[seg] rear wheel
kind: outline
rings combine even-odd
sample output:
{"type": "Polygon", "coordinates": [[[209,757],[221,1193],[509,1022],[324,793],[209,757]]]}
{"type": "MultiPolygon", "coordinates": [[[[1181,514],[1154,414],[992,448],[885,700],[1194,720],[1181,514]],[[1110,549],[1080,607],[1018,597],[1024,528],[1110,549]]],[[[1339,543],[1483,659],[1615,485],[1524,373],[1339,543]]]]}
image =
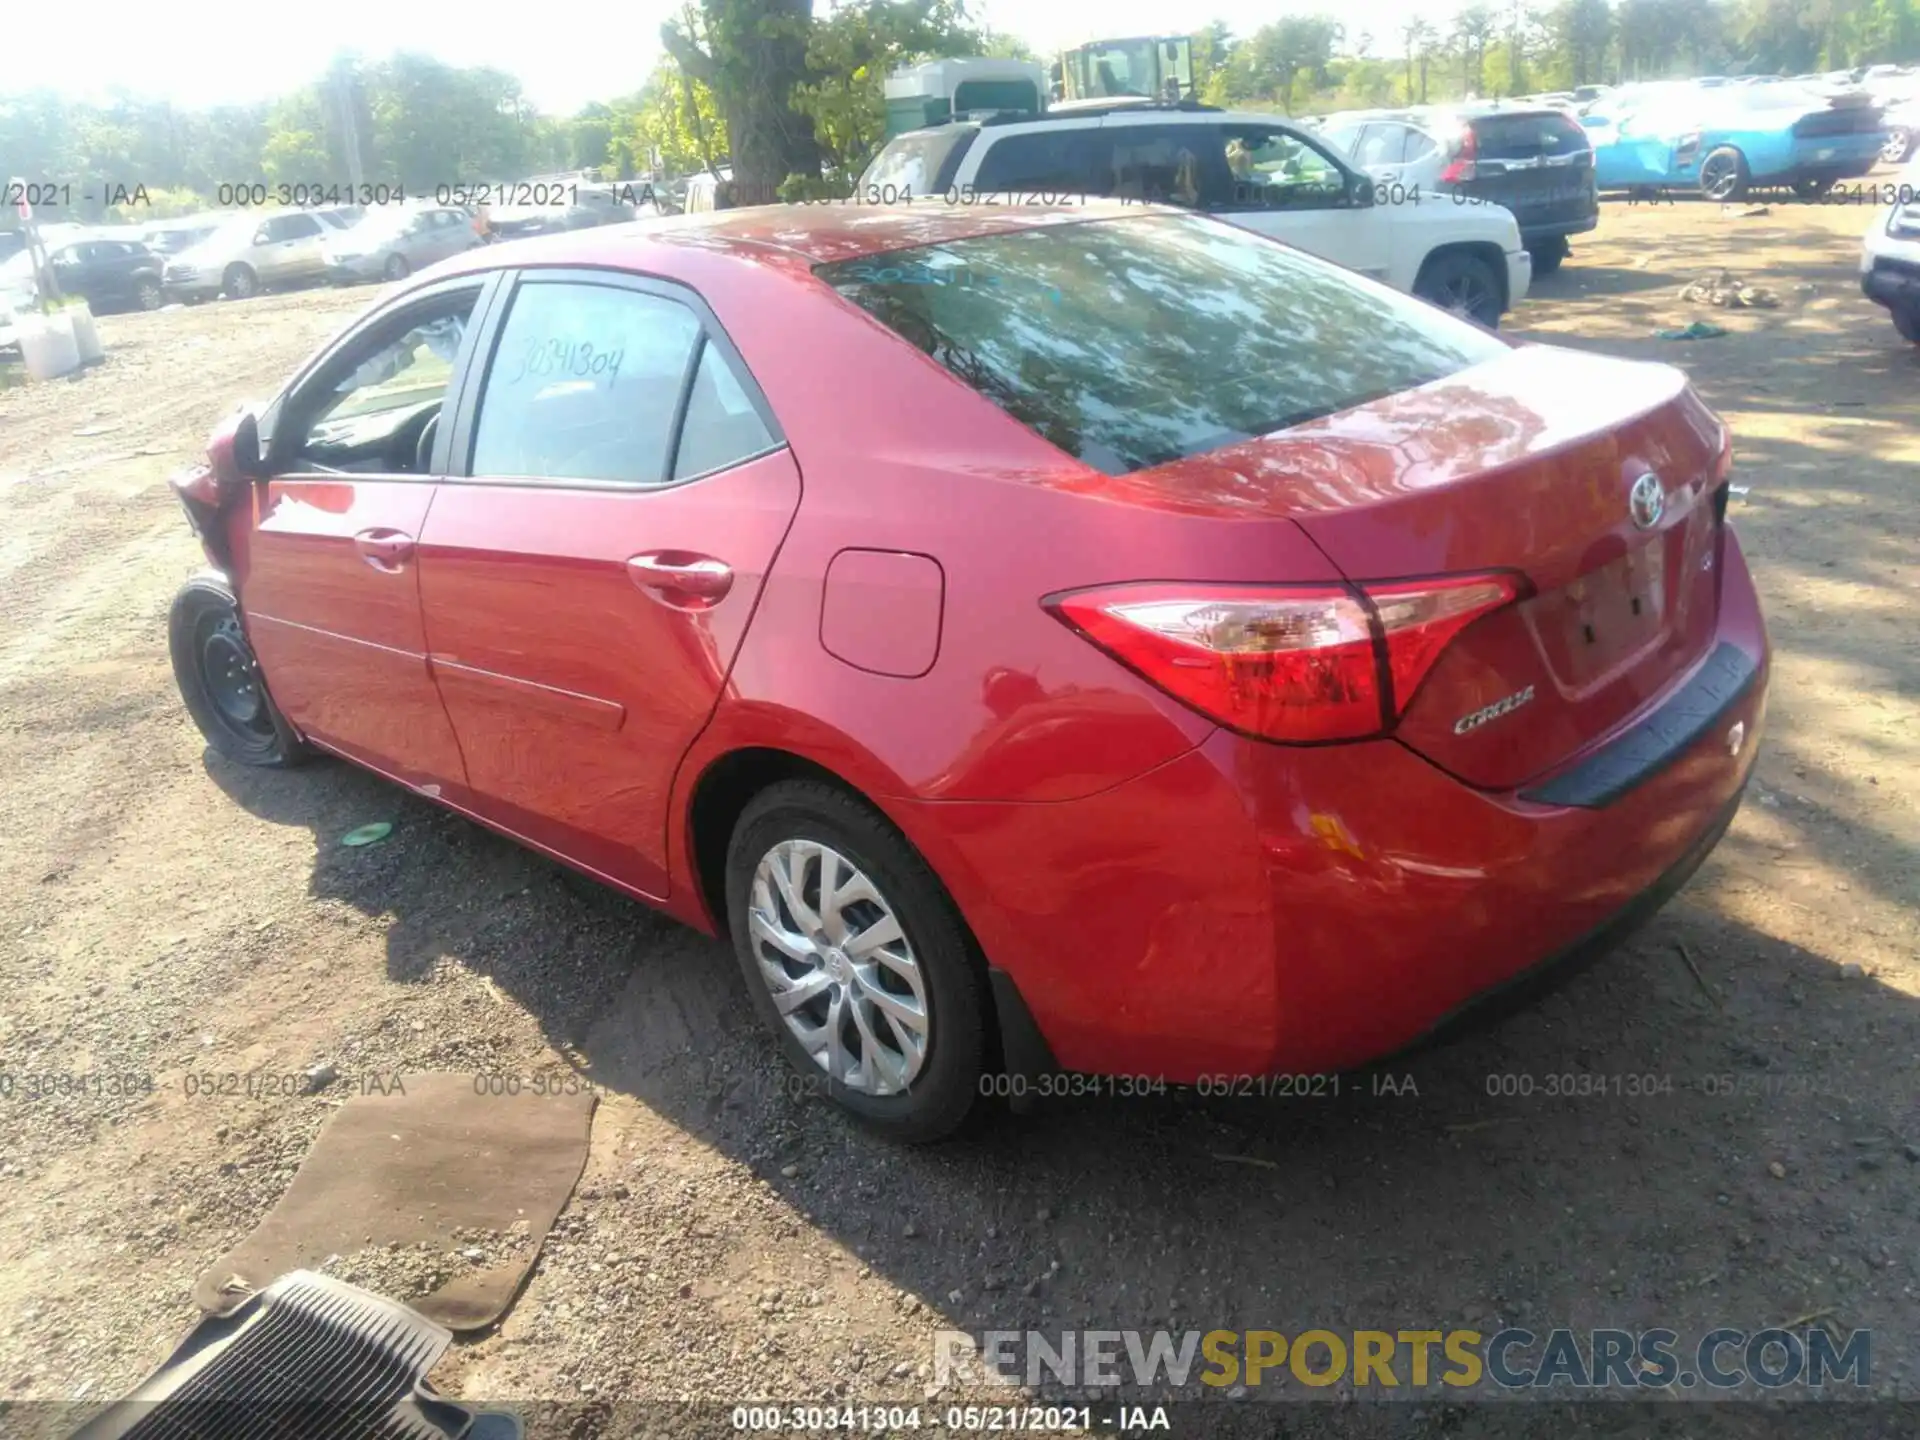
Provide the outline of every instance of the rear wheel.
{"type": "Polygon", "coordinates": [[[170,650],[176,681],[187,709],[209,745],[224,757],[240,764],[279,768],[299,762],[311,753],[274,706],[242,627],[235,595],[225,580],[204,575],[189,581],[177,594],[171,610],[169,630],[170,650]]]}
{"type": "Polygon", "coordinates": [[[1473,320],[1489,328],[1497,328],[1503,307],[1501,281],[1492,264],[1482,256],[1462,251],[1455,251],[1431,257],[1423,267],[1413,289],[1413,293],[1461,317],[1473,320]]]}
{"type": "Polygon", "coordinates": [[[1896,127],[1889,130],[1881,150],[1881,160],[1895,164],[1903,164],[1909,159],[1915,149],[1915,131],[1896,127]]]}
{"type": "Polygon", "coordinates": [[[384,273],[386,278],[391,281],[396,281],[404,278],[409,274],[410,268],[408,261],[402,255],[396,254],[388,259],[384,267],[384,273]]]}
{"type": "Polygon", "coordinates": [[[223,290],[232,299],[247,299],[257,294],[259,288],[258,277],[251,267],[243,263],[236,263],[229,266],[223,275],[223,290]]]}
{"type": "Polygon", "coordinates": [[[1718,201],[1731,201],[1740,199],[1745,195],[1750,179],[1747,163],[1741,152],[1730,145],[1712,150],[1701,162],[1699,174],[1699,188],[1705,198],[1718,201]]]}
{"type": "Polygon", "coordinates": [[[161,308],[164,298],[160,284],[151,280],[141,280],[136,287],[136,302],[142,311],[153,311],[161,308]]]}
{"type": "Polygon", "coordinates": [[[1535,277],[1555,273],[1570,253],[1570,244],[1564,235],[1530,243],[1527,247],[1532,260],[1532,273],[1535,277]]]}
{"type": "Polygon", "coordinates": [[[1920,344],[1920,306],[1894,306],[1890,312],[1894,326],[1901,337],[1911,343],[1920,344]]]}
{"type": "Polygon", "coordinates": [[[756,1009],[774,1031],[789,1062],[863,1123],[892,1139],[913,1143],[937,1140],[960,1128],[974,1107],[987,1052],[985,979],[957,909],[923,859],[881,815],[837,788],[811,780],[772,785],[749,804],[736,825],[726,861],[727,908],[734,947],[756,1009]]]}

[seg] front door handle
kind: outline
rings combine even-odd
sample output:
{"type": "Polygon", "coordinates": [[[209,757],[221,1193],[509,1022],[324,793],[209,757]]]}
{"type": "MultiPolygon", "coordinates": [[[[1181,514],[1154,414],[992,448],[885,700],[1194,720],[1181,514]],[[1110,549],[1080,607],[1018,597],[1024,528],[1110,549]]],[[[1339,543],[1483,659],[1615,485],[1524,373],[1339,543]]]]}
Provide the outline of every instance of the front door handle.
{"type": "Polygon", "coordinates": [[[354,546],[369,566],[384,573],[399,573],[413,554],[416,543],[415,538],[400,531],[384,528],[374,528],[360,532],[354,536],[354,546]]]}
{"type": "Polygon", "coordinates": [[[729,593],[734,577],[730,567],[718,559],[688,551],[662,550],[634,556],[626,562],[629,576],[638,587],[652,598],[673,608],[701,612],[716,605],[729,593]]]}

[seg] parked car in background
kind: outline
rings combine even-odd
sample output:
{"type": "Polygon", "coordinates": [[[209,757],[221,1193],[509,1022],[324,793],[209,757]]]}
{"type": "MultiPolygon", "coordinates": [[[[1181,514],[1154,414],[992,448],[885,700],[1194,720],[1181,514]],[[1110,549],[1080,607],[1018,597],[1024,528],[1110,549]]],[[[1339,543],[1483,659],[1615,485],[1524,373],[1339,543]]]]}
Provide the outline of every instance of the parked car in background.
{"type": "MultiPolygon", "coordinates": [[[[124,236],[132,232],[60,224],[41,227],[41,236],[51,278],[61,294],[85,299],[95,312],[132,309],[156,309],[163,303],[160,282],[163,260],[144,246],[124,236]]],[[[30,255],[23,250],[0,264],[0,298],[15,313],[33,307],[41,297],[30,255]]]]}
{"type": "Polygon", "coordinates": [[[947,1135],[1001,1082],[1071,1071],[1144,1078],[1149,1090],[1220,1076],[1338,1074],[1445,1031],[1612,948],[1687,882],[1730,825],[1761,747],[1770,647],[1728,503],[1731,437],[1677,368],[1503,339],[1288,245],[1196,213],[1096,203],[1069,207],[753,207],[673,225],[589,231],[476,250],[390,292],[303,367],[260,413],[235,415],[175,487],[214,567],[175,598],[169,646],[183,701],[213,750],[233,763],[284,767],[316,749],[344,757],[706,930],[728,936],[768,1038],[827,1097],[895,1139],[947,1135]]]}
{"type": "Polygon", "coordinates": [[[1450,194],[1504,207],[1514,215],[1536,276],[1554,272],[1570,252],[1569,236],[1594,230],[1600,216],[1592,147],[1576,118],[1551,103],[1465,102],[1452,106],[1335,115],[1320,134],[1358,168],[1378,181],[1430,196],[1450,194]]]}
{"type": "Polygon", "coordinates": [[[1708,89],[1679,82],[1621,88],[1590,107],[1581,119],[1594,148],[1597,182],[1602,191],[1687,186],[1714,200],[1737,200],[1754,186],[1789,186],[1800,198],[1817,198],[1840,180],[1864,176],[1877,164],[1886,138],[1879,109],[1863,94],[1834,95],[1789,83],[1708,89]]]}
{"type": "Polygon", "coordinates": [[[311,211],[288,210],[263,214],[242,213],[229,220],[202,241],[167,260],[162,286],[169,297],[187,300],[209,299],[222,294],[234,299],[246,299],[264,289],[310,283],[323,278],[326,268],[323,240],[339,231],[340,223],[322,221],[311,211]]]}
{"type": "Polygon", "coordinates": [[[1895,185],[1896,201],[1877,213],[1865,233],[1860,269],[1863,294],[1888,310],[1896,331],[1906,340],[1920,345],[1920,159],[1915,159],[1902,170],[1895,185]]]}
{"type": "Polygon", "coordinates": [[[1335,154],[1326,141],[1286,117],[1222,111],[1205,106],[1134,104],[1108,111],[960,121],[903,134],[885,145],[859,181],[863,195],[912,192],[914,198],[950,196],[959,204],[1109,197],[1196,209],[1295,245],[1490,326],[1526,295],[1532,266],[1513,216],[1500,206],[1421,203],[1375,182],[1335,154]]]}
{"type": "Polygon", "coordinates": [[[335,284],[400,279],[414,271],[484,243],[473,227],[471,216],[450,206],[380,207],[347,230],[328,236],[322,244],[327,278],[335,284]]]}
{"type": "Polygon", "coordinates": [[[48,256],[52,277],[63,295],[83,297],[95,312],[120,309],[155,310],[164,303],[162,286],[163,258],[136,241],[98,236],[52,248],[48,256]]]}
{"type": "Polygon", "coordinates": [[[1893,164],[1903,164],[1913,155],[1920,140],[1920,77],[1907,77],[1897,83],[1889,84],[1874,92],[1875,103],[1882,105],[1882,122],[1886,137],[1881,150],[1881,160],[1893,164]]]}
{"type": "Polygon", "coordinates": [[[142,228],[136,238],[157,254],[168,257],[182,253],[210,236],[232,217],[224,212],[182,218],[156,223],[142,228]]]}
{"type": "Polygon", "coordinates": [[[714,171],[699,173],[687,179],[681,203],[683,212],[688,214],[712,212],[718,208],[721,186],[732,181],[732,168],[723,166],[714,171]]]}

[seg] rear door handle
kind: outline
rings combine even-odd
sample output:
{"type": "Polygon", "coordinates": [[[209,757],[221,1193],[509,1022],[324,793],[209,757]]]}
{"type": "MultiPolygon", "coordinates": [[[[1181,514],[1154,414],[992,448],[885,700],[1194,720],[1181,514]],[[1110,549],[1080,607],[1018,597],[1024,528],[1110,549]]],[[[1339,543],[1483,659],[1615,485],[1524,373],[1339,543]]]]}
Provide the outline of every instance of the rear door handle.
{"type": "Polygon", "coordinates": [[[710,609],[729,594],[734,577],[731,568],[724,562],[709,556],[678,550],[661,550],[633,556],[626,562],[629,576],[638,587],[652,598],[673,608],[694,611],[710,609]]]}
{"type": "Polygon", "coordinates": [[[384,528],[374,528],[360,532],[354,536],[354,546],[369,566],[385,573],[398,573],[412,557],[416,543],[415,538],[400,531],[384,528]]]}

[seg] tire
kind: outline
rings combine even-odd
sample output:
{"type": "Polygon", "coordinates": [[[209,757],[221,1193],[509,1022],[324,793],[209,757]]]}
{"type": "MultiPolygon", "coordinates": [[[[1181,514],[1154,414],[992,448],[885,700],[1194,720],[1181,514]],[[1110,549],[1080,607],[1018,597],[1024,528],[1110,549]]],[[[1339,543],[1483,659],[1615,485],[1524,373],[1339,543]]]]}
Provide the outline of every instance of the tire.
{"type": "Polygon", "coordinates": [[[1906,306],[1895,306],[1890,311],[1894,326],[1901,337],[1911,343],[1920,345],[1920,307],[1906,306]]]}
{"type": "Polygon", "coordinates": [[[750,802],[735,825],[726,864],[727,911],[735,952],[755,1008],[777,1036],[789,1063],[868,1128],[901,1143],[928,1143],[958,1131],[974,1109],[988,1052],[985,972],[956,906],[924,860],[882,815],[840,790],[817,781],[785,781],[769,787],[750,802]],[[872,899],[856,896],[837,914],[818,911],[821,878],[831,866],[843,892],[849,879],[864,878],[872,899]],[[917,1046],[911,1040],[912,1023],[894,1023],[872,998],[879,993],[924,1021],[917,1046]],[[834,943],[855,945],[890,914],[900,936],[849,954],[834,943]],[[783,1014],[775,998],[775,985],[790,993],[794,981],[812,981],[817,992],[783,1014]],[[797,882],[798,910],[781,896],[775,869],[797,882]],[[755,909],[771,922],[767,930],[755,930],[755,909]],[[891,959],[884,965],[864,957],[882,951],[891,959]],[[769,932],[786,935],[787,945],[772,944],[769,932]],[[837,1028],[841,1042],[836,1050],[828,1039],[837,1028]],[[805,1044],[795,1025],[812,1032],[805,1044]],[[815,1047],[835,1062],[815,1058],[815,1047]]]}
{"type": "Polygon", "coordinates": [[[1887,131],[1887,138],[1880,152],[1882,161],[1894,164],[1903,164],[1912,156],[1915,146],[1915,134],[1912,130],[1896,127],[1887,131]]]}
{"type": "Polygon", "coordinates": [[[1831,178],[1806,178],[1792,182],[1791,191],[1800,200],[1810,202],[1818,199],[1829,191],[1836,182],[1831,178]]]}
{"type": "Polygon", "coordinates": [[[397,281],[405,278],[410,272],[410,265],[403,255],[395,254],[389,258],[383,267],[385,278],[390,281],[397,281]]]}
{"type": "Polygon", "coordinates": [[[1431,257],[1423,266],[1413,288],[1414,294],[1450,312],[1473,320],[1490,329],[1497,329],[1503,306],[1501,277],[1484,257],[1466,251],[1450,251],[1431,257]]]}
{"type": "Polygon", "coordinates": [[[286,768],[308,758],[312,753],[275,707],[243,631],[235,596],[225,578],[210,575],[191,578],[174,597],[169,623],[170,652],[177,685],[188,711],[211,748],[234,763],[270,768],[286,768]]]}
{"type": "Polygon", "coordinates": [[[1733,146],[1721,146],[1710,152],[1700,161],[1699,188],[1704,198],[1723,202],[1740,200],[1745,196],[1750,182],[1749,170],[1743,154],[1733,146]]]}
{"type": "Polygon", "coordinates": [[[1555,273],[1570,253],[1570,246],[1565,236],[1535,242],[1527,247],[1532,260],[1532,274],[1536,277],[1555,273]]]}
{"type": "Polygon", "coordinates": [[[237,300],[250,298],[259,293],[258,277],[251,267],[243,263],[236,262],[228,267],[223,276],[223,291],[229,298],[237,300]]]}
{"type": "Polygon", "coordinates": [[[136,303],[140,310],[150,312],[162,308],[165,298],[159,283],[149,280],[143,280],[136,286],[136,303]]]}

